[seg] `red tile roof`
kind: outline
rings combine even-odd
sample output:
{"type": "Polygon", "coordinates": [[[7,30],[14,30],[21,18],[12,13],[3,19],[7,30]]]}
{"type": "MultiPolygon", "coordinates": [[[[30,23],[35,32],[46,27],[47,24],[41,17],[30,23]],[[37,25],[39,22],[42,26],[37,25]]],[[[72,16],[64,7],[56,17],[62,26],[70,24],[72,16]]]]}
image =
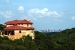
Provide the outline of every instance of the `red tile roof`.
{"type": "Polygon", "coordinates": [[[31,27],[26,28],[28,27],[16,26],[10,26],[3,29],[6,30],[35,30],[33,29],[35,28],[31,27]]]}
{"type": "Polygon", "coordinates": [[[24,19],[25,20],[16,20],[5,22],[5,24],[33,24],[33,23],[24,19]]]}

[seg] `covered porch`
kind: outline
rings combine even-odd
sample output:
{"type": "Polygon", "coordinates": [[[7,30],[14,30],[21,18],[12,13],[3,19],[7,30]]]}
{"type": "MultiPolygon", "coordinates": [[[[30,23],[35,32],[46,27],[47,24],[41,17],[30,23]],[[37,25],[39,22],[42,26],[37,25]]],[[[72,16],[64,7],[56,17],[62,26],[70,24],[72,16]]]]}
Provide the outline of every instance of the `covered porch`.
{"type": "Polygon", "coordinates": [[[5,36],[14,35],[14,30],[4,30],[4,32],[5,33],[1,34],[5,36]]]}

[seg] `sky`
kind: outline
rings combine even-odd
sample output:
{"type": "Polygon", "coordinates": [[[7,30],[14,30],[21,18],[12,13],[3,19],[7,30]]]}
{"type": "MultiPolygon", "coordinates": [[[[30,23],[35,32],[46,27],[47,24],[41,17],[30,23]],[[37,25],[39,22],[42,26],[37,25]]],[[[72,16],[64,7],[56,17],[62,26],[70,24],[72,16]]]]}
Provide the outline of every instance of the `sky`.
{"type": "Polygon", "coordinates": [[[3,24],[8,21],[15,20],[15,19],[22,20],[27,18],[30,19],[31,22],[33,22],[33,27],[37,30],[41,30],[52,29],[56,30],[61,29],[61,30],[69,28],[71,28],[75,27],[75,0],[0,0],[0,24],[3,24]]]}

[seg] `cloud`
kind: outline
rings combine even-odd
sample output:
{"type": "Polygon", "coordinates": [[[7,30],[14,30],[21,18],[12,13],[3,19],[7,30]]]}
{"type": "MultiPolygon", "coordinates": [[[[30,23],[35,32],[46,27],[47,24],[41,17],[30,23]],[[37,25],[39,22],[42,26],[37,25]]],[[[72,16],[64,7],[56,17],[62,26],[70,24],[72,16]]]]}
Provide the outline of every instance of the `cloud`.
{"type": "Polygon", "coordinates": [[[71,20],[75,20],[75,16],[74,15],[71,19],[71,20]]]}
{"type": "Polygon", "coordinates": [[[61,14],[55,11],[50,11],[48,8],[38,9],[39,8],[31,9],[29,11],[27,11],[27,14],[25,14],[25,12],[24,12],[24,7],[23,6],[19,6],[17,10],[18,10],[18,12],[15,12],[14,11],[13,12],[9,10],[9,11],[0,11],[0,15],[6,18],[10,18],[10,17],[13,17],[14,19],[17,18],[21,16],[20,20],[22,18],[23,19],[23,18],[29,18],[30,20],[33,20],[33,21],[46,21],[47,20],[47,23],[48,21],[52,20],[52,21],[58,19],[61,15],[61,14]],[[19,14],[19,13],[23,13],[23,14],[19,14]],[[18,12],[20,12],[18,13],[18,12]],[[14,12],[14,13],[13,13],[14,12]],[[12,16],[13,15],[13,16],[12,16]]]}
{"type": "Polygon", "coordinates": [[[21,13],[25,12],[24,11],[24,7],[23,6],[19,6],[18,11],[21,13]]]}
{"type": "Polygon", "coordinates": [[[10,11],[3,11],[5,12],[1,11],[0,10],[0,15],[1,15],[6,18],[10,18],[12,16],[12,12],[10,11]]]}
{"type": "Polygon", "coordinates": [[[58,13],[59,12],[53,11],[49,11],[48,8],[41,9],[41,10],[37,8],[33,9],[32,9],[27,12],[28,14],[28,16],[33,17],[33,16],[38,17],[60,17],[62,15],[58,13]]]}

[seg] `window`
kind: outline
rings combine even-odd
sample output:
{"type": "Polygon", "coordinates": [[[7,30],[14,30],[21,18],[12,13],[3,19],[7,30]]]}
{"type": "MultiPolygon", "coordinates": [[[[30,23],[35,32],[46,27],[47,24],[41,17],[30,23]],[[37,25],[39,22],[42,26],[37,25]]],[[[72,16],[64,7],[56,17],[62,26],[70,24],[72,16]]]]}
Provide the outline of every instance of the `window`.
{"type": "Polygon", "coordinates": [[[8,35],[10,32],[11,31],[8,31],[8,35]]]}
{"type": "Polygon", "coordinates": [[[18,25],[20,25],[19,23],[18,25]]]}
{"type": "Polygon", "coordinates": [[[23,25],[23,24],[22,23],[22,25],[23,25]]]}
{"type": "Polygon", "coordinates": [[[7,35],[7,31],[5,31],[5,35],[7,35]]]}
{"type": "Polygon", "coordinates": [[[13,25],[14,25],[14,24],[13,23],[13,25]]]}
{"type": "Polygon", "coordinates": [[[31,33],[35,32],[33,31],[32,29],[31,33]]]}
{"type": "Polygon", "coordinates": [[[18,32],[21,33],[21,30],[18,32]]]}
{"type": "Polygon", "coordinates": [[[27,24],[27,28],[29,25],[30,24],[27,24]]]}
{"type": "Polygon", "coordinates": [[[14,35],[14,31],[11,31],[11,35],[14,35]]]}

